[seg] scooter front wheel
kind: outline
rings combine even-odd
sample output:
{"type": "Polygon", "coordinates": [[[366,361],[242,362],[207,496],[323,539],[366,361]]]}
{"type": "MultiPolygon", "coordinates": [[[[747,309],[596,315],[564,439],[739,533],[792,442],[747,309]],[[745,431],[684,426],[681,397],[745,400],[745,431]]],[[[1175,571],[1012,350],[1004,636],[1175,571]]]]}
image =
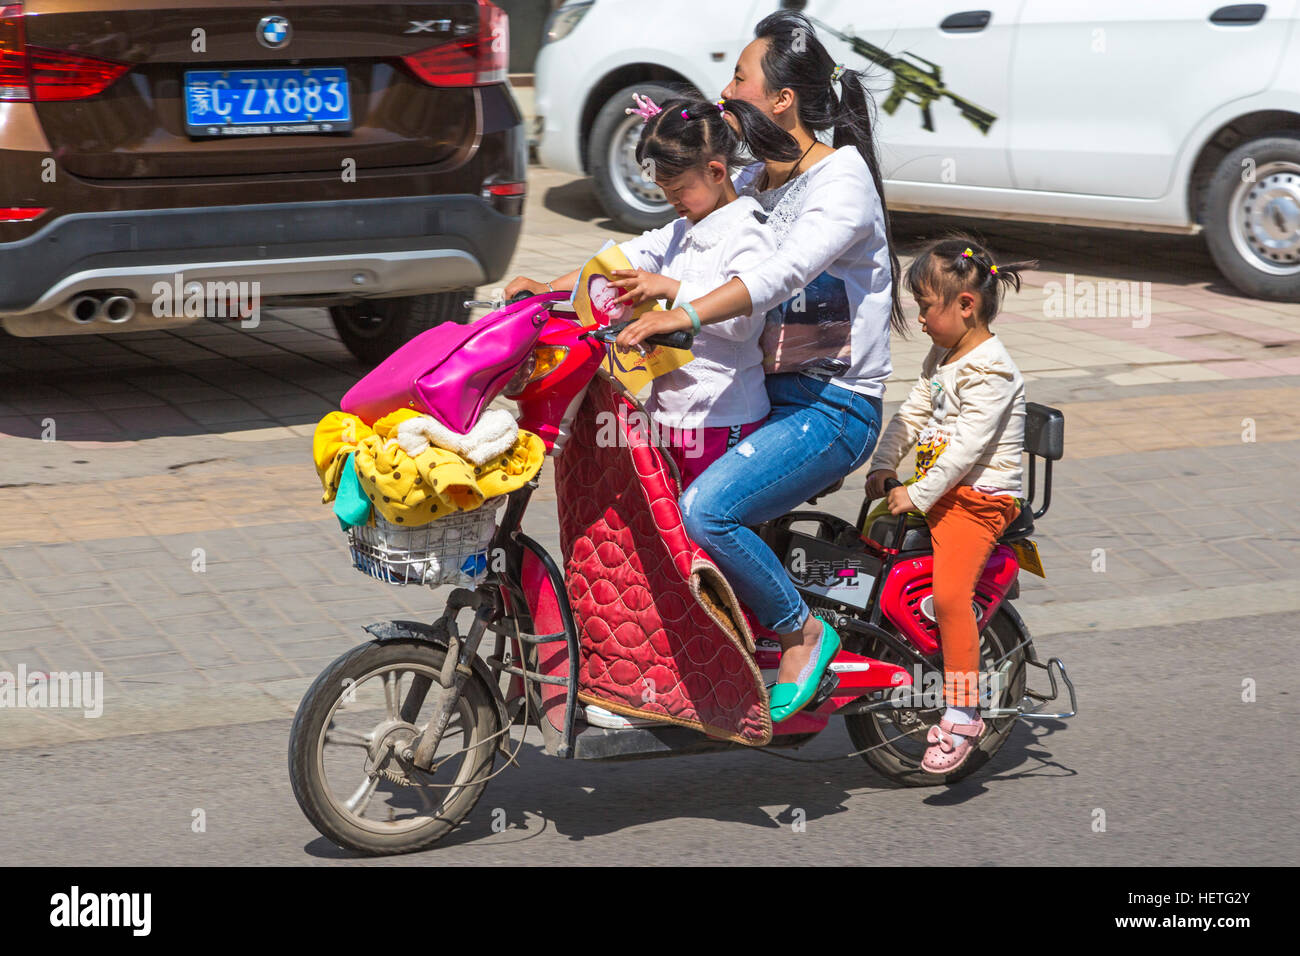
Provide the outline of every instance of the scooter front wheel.
{"type": "Polygon", "coordinates": [[[304,814],[322,835],[344,848],[371,855],[404,853],[425,849],[448,833],[469,814],[487,785],[502,729],[491,693],[476,676],[466,682],[428,772],[415,767],[409,755],[415,741],[441,707],[448,692],[439,681],[447,650],[427,641],[401,640],[365,643],[342,655],[320,674],[300,703],[290,734],[289,767],[293,791],[304,814]]]}
{"type": "MultiPolygon", "coordinates": [[[[940,704],[931,710],[889,709],[844,717],[852,743],[859,749],[871,748],[861,755],[873,768],[897,784],[913,787],[952,784],[979,770],[1001,749],[1016,723],[1016,717],[985,718],[987,729],[960,769],[946,775],[933,774],[921,769],[921,760],[927,747],[926,737],[929,727],[937,724],[945,708],[940,704]]],[[[1005,678],[1001,688],[999,705],[1019,703],[1024,693],[1026,682],[1025,649],[1017,648],[1021,633],[1004,614],[999,611],[980,634],[980,667],[987,674],[998,660],[1003,662],[1005,678]]],[[[906,664],[887,648],[878,646],[875,655],[892,663],[906,664]]]]}

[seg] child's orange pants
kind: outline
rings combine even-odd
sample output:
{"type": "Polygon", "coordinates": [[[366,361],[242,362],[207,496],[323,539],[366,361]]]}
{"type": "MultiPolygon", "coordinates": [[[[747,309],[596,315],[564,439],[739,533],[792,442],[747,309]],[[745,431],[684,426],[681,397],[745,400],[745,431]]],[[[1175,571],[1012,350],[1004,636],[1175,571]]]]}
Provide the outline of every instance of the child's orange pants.
{"type": "Polygon", "coordinates": [[[945,666],[945,702],[951,707],[978,707],[979,640],[973,602],[975,586],[998,538],[1020,511],[1015,498],[1009,495],[989,495],[960,484],[948,492],[932,505],[926,515],[934,550],[933,579],[934,606],[945,666]]]}

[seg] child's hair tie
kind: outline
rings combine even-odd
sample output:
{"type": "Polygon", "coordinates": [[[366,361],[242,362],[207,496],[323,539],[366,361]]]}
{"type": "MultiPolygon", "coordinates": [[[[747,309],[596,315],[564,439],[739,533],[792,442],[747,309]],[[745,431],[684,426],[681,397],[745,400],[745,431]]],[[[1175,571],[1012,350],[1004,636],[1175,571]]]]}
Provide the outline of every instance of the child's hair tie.
{"type": "MultiPolygon", "coordinates": [[[[974,253],[970,247],[966,247],[959,256],[963,258],[970,258],[979,264],[979,260],[974,258],[974,253]]],[[[995,275],[999,272],[996,264],[990,263],[988,267],[990,273],[995,275]]]]}
{"type": "Polygon", "coordinates": [[[689,114],[689,109],[682,109],[681,114],[682,118],[688,120],[691,118],[689,114]]]}
{"type": "Polygon", "coordinates": [[[643,96],[638,93],[634,93],[633,96],[635,107],[625,109],[625,114],[642,116],[643,122],[662,112],[662,108],[655,104],[650,97],[643,96]]]}
{"type": "Polygon", "coordinates": [[[841,63],[835,66],[830,78],[832,82],[840,80],[845,70],[845,65],[841,63]]]}

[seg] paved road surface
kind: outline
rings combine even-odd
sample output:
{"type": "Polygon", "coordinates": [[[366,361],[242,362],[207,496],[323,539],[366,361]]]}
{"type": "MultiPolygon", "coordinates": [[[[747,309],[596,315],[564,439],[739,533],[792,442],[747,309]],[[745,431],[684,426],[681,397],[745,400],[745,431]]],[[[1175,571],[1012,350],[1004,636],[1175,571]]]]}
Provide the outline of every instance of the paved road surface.
{"type": "MultiPolygon", "coordinates": [[[[1082,698],[1074,721],[1019,726],[991,768],[948,790],[889,789],[860,759],[803,765],[750,752],[610,764],[563,761],[543,755],[531,730],[517,767],[492,780],[470,819],[434,850],[385,862],[415,865],[600,864],[872,863],[1224,865],[1294,864],[1300,829],[1294,806],[1300,772],[1277,754],[1300,717],[1292,657],[1282,666],[1278,644],[1294,630],[1289,614],[1115,632],[1058,634],[1041,640],[1043,652],[1064,655],[1082,698]],[[1257,680],[1257,701],[1241,702],[1242,678],[1257,680]],[[494,809],[505,810],[506,830],[491,829],[494,809]],[[1093,832],[1096,810],[1105,811],[1105,832],[1093,832]]],[[[287,719],[259,723],[0,752],[1,828],[13,862],[52,864],[333,864],[353,859],[317,835],[296,807],[286,776],[287,719]],[[190,831],[195,807],[206,811],[206,833],[190,831]]],[[[854,750],[840,721],[793,757],[820,758],[854,750]]]]}

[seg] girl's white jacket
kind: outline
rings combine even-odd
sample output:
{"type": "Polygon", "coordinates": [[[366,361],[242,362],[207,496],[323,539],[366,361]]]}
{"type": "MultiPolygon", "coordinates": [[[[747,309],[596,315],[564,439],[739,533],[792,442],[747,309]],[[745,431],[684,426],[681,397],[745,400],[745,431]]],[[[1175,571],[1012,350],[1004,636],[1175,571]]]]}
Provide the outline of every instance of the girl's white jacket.
{"type": "MultiPolygon", "coordinates": [[[[764,384],[763,356],[759,341],[764,325],[764,311],[756,310],[753,314],[703,326],[692,348],[694,361],[655,379],[647,409],[660,425],[683,429],[740,425],[763,419],[771,409],[764,384]]],[[[673,305],[699,298],[741,273],[753,270],[776,253],[776,239],[764,223],[764,211],[755,199],[742,196],[694,224],[684,217],[619,245],[634,268],[658,273],[680,281],[679,293],[673,305]]]]}

